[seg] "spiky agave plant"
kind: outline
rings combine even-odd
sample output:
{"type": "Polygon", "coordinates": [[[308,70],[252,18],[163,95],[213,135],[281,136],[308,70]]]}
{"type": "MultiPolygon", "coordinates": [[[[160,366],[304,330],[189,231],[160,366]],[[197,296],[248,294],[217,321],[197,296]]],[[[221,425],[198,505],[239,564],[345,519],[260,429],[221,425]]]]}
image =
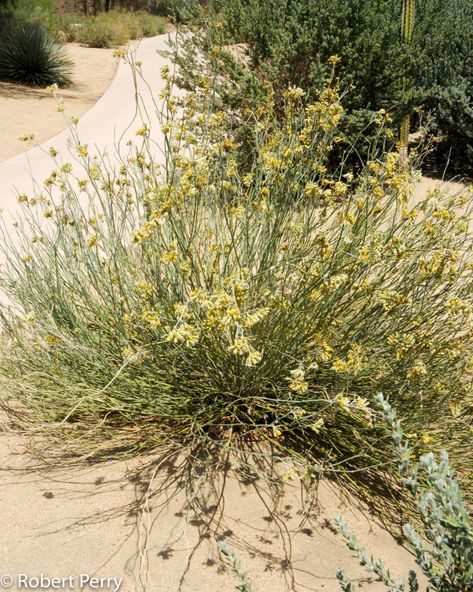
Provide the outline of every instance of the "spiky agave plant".
{"type": "Polygon", "coordinates": [[[63,46],[59,45],[39,23],[22,23],[12,27],[0,42],[0,79],[7,80],[17,83],[43,87],[55,83],[61,86],[65,86],[71,82],[70,77],[72,62],[67,59],[63,46]]]}

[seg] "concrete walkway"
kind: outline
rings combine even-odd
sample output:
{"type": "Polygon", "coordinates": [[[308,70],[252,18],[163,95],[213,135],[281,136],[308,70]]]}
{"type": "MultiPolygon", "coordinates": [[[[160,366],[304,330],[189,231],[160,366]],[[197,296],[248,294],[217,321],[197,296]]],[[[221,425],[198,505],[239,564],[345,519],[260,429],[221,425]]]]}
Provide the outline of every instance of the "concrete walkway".
{"type": "MultiPolygon", "coordinates": [[[[163,87],[163,82],[160,76],[160,68],[168,62],[156,52],[166,49],[167,34],[136,42],[130,49],[135,60],[142,63],[140,70],[146,83],[138,76],[136,89],[131,66],[121,59],[115,79],[102,97],[81,119],[77,127],[81,143],[88,144],[90,150],[93,154],[95,146],[99,152],[107,151],[110,157],[115,153],[117,143],[124,145],[128,139],[136,139],[135,131],[142,126],[143,122],[150,123],[156,146],[156,157],[160,158],[161,135],[156,113],[160,102],[158,96],[163,87]],[[139,109],[136,102],[137,91],[141,98],[139,109]]],[[[40,146],[32,148],[26,152],[0,163],[0,207],[5,213],[14,214],[17,209],[17,193],[31,194],[35,183],[41,184],[54,167],[54,163],[48,152],[50,146],[54,147],[64,161],[71,160],[69,153],[70,130],[66,129],[40,146]]],[[[66,114],[73,117],[74,113],[68,113],[66,102],[66,114]]]]}

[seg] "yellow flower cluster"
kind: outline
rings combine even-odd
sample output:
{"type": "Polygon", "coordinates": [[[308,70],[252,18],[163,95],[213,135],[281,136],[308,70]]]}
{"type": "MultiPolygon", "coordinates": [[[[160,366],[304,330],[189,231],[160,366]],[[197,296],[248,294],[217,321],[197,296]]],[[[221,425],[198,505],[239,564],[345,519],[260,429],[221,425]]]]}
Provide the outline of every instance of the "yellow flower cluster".
{"type": "Polygon", "coordinates": [[[363,369],[363,363],[364,357],[363,348],[358,344],[354,344],[349,351],[345,359],[337,358],[334,359],[332,365],[332,370],[338,373],[351,373],[355,374],[363,369]]]}

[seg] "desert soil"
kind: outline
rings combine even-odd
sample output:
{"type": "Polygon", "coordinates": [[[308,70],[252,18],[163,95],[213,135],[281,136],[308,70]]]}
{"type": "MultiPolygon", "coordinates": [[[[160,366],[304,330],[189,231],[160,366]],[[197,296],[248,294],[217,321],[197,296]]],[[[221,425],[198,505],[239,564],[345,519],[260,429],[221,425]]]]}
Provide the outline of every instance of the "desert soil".
{"type": "MultiPolygon", "coordinates": [[[[33,133],[40,144],[68,127],[64,115],[56,110],[57,101],[48,91],[0,81],[0,162],[24,151],[28,147],[17,138],[22,135],[33,133]]],[[[64,98],[68,115],[80,117],[94,105],[104,93],[113,79],[119,60],[113,56],[113,50],[82,47],[76,44],[67,44],[67,53],[74,65],[72,76],[73,82],[71,86],[60,90],[60,95],[64,98]]]]}
{"type": "MultiPolygon", "coordinates": [[[[384,559],[396,577],[406,577],[409,569],[417,569],[412,556],[355,501],[342,495],[338,487],[322,482],[318,489],[316,504],[303,521],[300,484],[296,479],[287,483],[276,514],[271,511],[272,499],[263,481],[250,482],[235,471],[228,474],[224,493],[225,504],[208,529],[206,524],[215,511],[216,495],[203,493],[205,480],[194,482],[194,486],[202,488],[199,498],[202,504],[197,514],[191,507],[185,489],[185,471],[170,462],[148,468],[149,459],[143,458],[130,462],[107,462],[75,469],[70,468],[42,470],[35,468],[25,449],[27,439],[5,434],[0,437],[0,496],[2,511],[0,522],[1,575],[12,576],[11,590],[26,590],[20,575],[63,579],[62,590],[78,590],[81,576],[105,578],[96,590],[119,592],[229,592],[236,589],[236,580],[219,556],[217,540],[224,537],[229,547],[236,551],[243,570],[249,571],[255,592],[275,592],[304,591],[335,592],[340,590],[335,574],[338,567],[344,566],[361,591],[378,592],[386,589],[378,584],[368,585],[366,572],[362,570],[333,529],[333,517],[341,514],[371,554],[384,559]],[[123,579],[118,590],[113,578],[123,579]]],[[[86,585],[83,589],[87,592],[95,588],[86,585]]]]}

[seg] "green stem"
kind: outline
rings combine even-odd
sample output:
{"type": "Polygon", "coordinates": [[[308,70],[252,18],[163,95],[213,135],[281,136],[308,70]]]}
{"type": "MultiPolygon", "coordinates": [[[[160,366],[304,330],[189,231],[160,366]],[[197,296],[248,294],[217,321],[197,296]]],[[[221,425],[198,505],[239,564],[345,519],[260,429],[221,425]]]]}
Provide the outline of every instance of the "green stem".
{"type": "MultiPolygon", "coordinates": [[[[402,39],[405,44],[410,44],[412,40],[415,20],[415,0],[403,0],[401,20],[401,31],[402,39]]],[[[400,136],[401,152],[407,159],[408,147],[408,140],[410,124],[410,116],[406,115],[403,120],[401,125],[400,136]]],[[[406,92],[411,81],[406,77],[404,77],[403,84],[403,90],[406,92]]]]}

